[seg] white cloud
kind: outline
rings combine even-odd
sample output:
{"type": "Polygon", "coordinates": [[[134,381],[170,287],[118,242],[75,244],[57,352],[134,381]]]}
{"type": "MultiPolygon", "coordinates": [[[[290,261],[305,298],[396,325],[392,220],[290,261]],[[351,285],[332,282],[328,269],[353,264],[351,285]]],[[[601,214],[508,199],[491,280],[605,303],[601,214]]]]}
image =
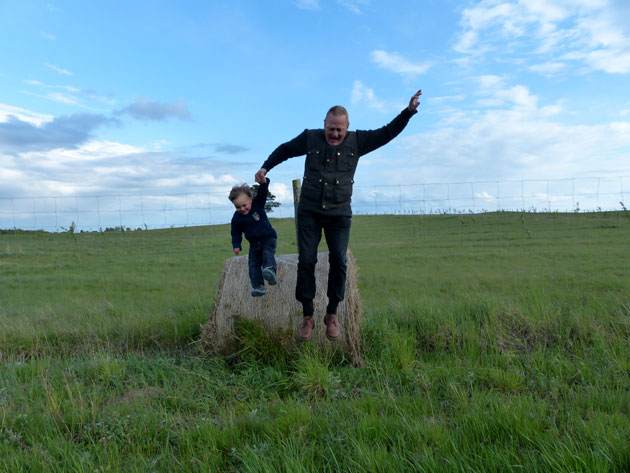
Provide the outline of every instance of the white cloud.
{"type": "Polygon", "coordinates": [[[153,143],[152,144],[152,149],[155,151],[162,151],[164,147],[169,145],[171,144],[168,140],[160,139],[162,140],[158,140],[153,143]]]}
{"type": "Polygon", "coordinates": [[[612,50],[600,49],[576,56],[583,58],[586,63],[591,66],[592,69],[606,72],[612,74],[630,74],[630,47],[626,50],[612,50]]]}
{"type": "Polygon", "coordinates": [[[532,36],[540,42],[539,51],[547,49],[561,39],[563,35],[557,28],[556,23],[563,21],[571,14],[564,4],[575,10],[579,1],[570,3],[563,0],[551,0],[547,1],[535,0],[483,0],[472,7],[466,8],[462,11],[460,23],[462,31],[454,47],[456,51],[469,54],[474,54],[504,46],[506,40],[532,36]],[[496,40],[500,38],[502,43],[492,44],[490,40],[496,40]]]}
{"type": "MultiPolygon", "coordinates": [[[[471,92],[480,97],[481,107],[477,109],[459,109],[451,106],[444,110],[444,119],[433,129],[405,136],[394,143],[385,151],[377,151],[364,160],[357,173],[357,181],[364,185],[369,183],[406,185],[411,183],[505,181],[566,179],[599,176],[618,177],[630,175],[630,124],[628,111],[620,110],[618,121],[591,125],[577,125],[562,123],[559,113],[564,109],[559,103],[544,103],[524,85],[509,83],[505,77],[493,75],[478,77],[478,89],[471,92]],[[493,101],[491,109],[485,101],[493,101]]],[[[418,118],[412,119],[405,133],[422,128],[418,118]]],[[[599,192],[606,192],[603,187],[599,192]]]]}
{"type": "Polygon", "coordinates": [[[96,160],[100,159],[104,160],[119,156],[136,154],[148,151],[141,147],[116,142],[106,141],[91,141],[74,150],[58,150],[56,155],[68,162],[77,161],[96,160]]]}
{"type": "Polygon", "coordinates": [[[42,125],[43,123],[52,121],[54,117],[51,115],[37,113],[22,108],[0,103],[0,122],[6,122],[9,116],[17,117],[19,120],[38,126],[42,125]]]}
{"type": "Polygon", "coordinates": [[[190,186],[231,185],[238,181],[230,173],[233,163],[221,163],[211,158],[183,159],[180,153],[152,152],[144,148],[110,141],[89,141],[73,149],[57,149],[19,153],[18,157],[0,153],[0,186],[2,197],[34,196],[101,195],[144,193],[157,189],[159,194],[190,192],[190,186]]]}
{"type": "Polygon", "coordinates": [[[55,102],[67,104],[78,105],[79,103],[76,97],[67,94],[59,93],[51,93],[46,96],[47,100],[48,99],[55,102]]]}
{"type": "Polygon", "coordinates": [[[365,5],[369,4],[369,0],[338,0],[338,3],[353,13],[358,14],[362,13],[361,7],[365,6],[365,5]]]}
{"type": "Polygon", "coordinates": [[[76,105],[87,108],[86,103],[95,102],[100,104],[113,105],[117,102],[111,97],[105,96],[91,90],[83,90],[70,85],[54,85],[46,84],[36,80],[28,79],[23,82],[37,89],[43,89],[45,93],[35,93],[28,91],[23,92],[23,93],[55,102],[76,105]]]}
{"type": "Polygon", "coordinates": [[[567,69],[567,64],[563,62],[555,61],[550,61],[543,63],[534,65],[529,68],[531,70],[549,77],[554,76],[563,71],[567,69]]]}
{"type": "Polygon", "coordinates": [[[472,56],[479,56],[495,50],[500,50],[504,53],[532,53],[536,56],[543,54],[549,58],[545,63],[532,66],[531,70],[549,75],[565,70],[567,61],[580,62],[592,70],[618,74],[630,74],[630,22],[626,21],[630,10],[627,3],[611,0],[484,0],[462,11],[460,22],[461,30],[454,45],[455,51],[472,56]]]}
{"type": "Polygon", "coordinates": [[[500,87],[505,87],[505,80],[503,77],[495,75],[485,75],[479,77],[479,84],[482,90],[484,91],[495,88],[500,87]]]}
{"type": "Polygon", "coordinates": [[[61,196],[77,194],[92,195],[95,190],[102,189],[111,178],[121,172],[122,168],[119,163],[114,163],[116,157],[129,154],[141,152],[142,149],[112,142],[96,142],[92,141],[74,149],[56,149],[40,152],[28,152],[22,153],[16,158],[0,153],[0,162],[4,171],[0,175],[0,187],[5,197],[15,197],[39,195],[61,196]]]}
{"type": "Polygon", "coordinates": [[[42,31],[41,33],[42,37],[48,40],[54,41],[55,39],[56,41],[56,36],[52,34],[48,33],[42,31]]]}
{"type": "MultiPolygon", "coordinates": [[[[369,4],[371,2],[368,0],[337,0],[337,3],[351,12],[357,14],[362,14],[362,7],[369,4]]],[[[296,0],[294,5],[298,8],[306,10],[321,10],[320,0],[296,0]]]]}
{"type": "Polygon", "coordinates": [[[294,3],[298,8],[308,10],[319,10],[320,8],[319,0],[298,0],[294,3]]]}
{"type": "Polygon", "coordinates": [[[506,86],[505,80],[501,77],[492,75],[486,75],[479,78],[480,87],[477,93],[484,98],[478,100],[478,104],[485,107],[501,107],[510,106],[529,109],[533,110],[537,108],[538,98],[530,93],[529,89],[522,85],[506,86]]]}
{"type": "Polygon", "coordinates": [[[416,182],[454,182],[556,179],[591,176],[626,176],[630,174],[630,122],[624,122],[590,126],[570,126],[542,118],[535,113],[522,113],[511,109],[475,114],[474,119],[460,120],[447,127],[410,136],[400,146],[400,155],[405,157],[396,161],[387,156],[379,163],[389,166],[378,175],[381,182],[408,184],[410,175],[422,176],[416,182]]]}
{"type": "MultiPolygon", "coordinates": [[[[407,138],[402,146],[402,155],[406,157],[399,164],[404,167],[419,168],[425,182],[542,179],[559,179],[595,175],[613,176],[628,175],[630,171],[630,122],[617,122],[598,125],[567,125],[551,120],[544,108],[532,106],[526,109],[515,105],[508,108],[463,114],[456,120],[436,130],[420,133],[407,138]]],[[[411,172],[402,171],[402,176],[408,176],[411,172]]],[[[389,160],[389,166],[396,165],[389,160]]]]}
{"type": "Polygon", "coordinates": [[[72,75],[74,74],[70,71],[66,69],[47,63],[46,66],[48,68],[61,75],[72,75]]]}
{"type": "Polygon", "coordinates": [[[351,102],[353,105],[360,104],[360,103],[365,104],[369,107],[381,111],[386,111],[388,107],[386,106],[384,102],[376,98],[375,94],[373,89],[366,87],[360,80],[355,80],[353,84],[353,88],[351,96],[351,102]]]}
{"type": "MultiPolygon", "coordinates": [[[[337,0],[337,3],[348,10],[358,15],[362,14],[361,7],[369,4],[369,0],[337,0]]],[[[318,0],[296,0],[295,6],[303,10],[320,10],[321,6],[318,0]]]]}
{"type": "Polygon", "coordinates": [[[424,74],[432,65],[428,63],[413,63],[396,52],[392,53],[382,50],[373,50],[370,56],[371,60],[377,64],[382,68],[386,69],[410,78],[413,78],[417,75],[424,74]]]}
{"type": "Polygon", "coordinates": [[[281,183],[272,183],[269,188],[272,194],[276,195],[276,201],[281,202],[293,202],[293,189],[286,185],[281,183]]]}
{"type": "Polygon", "coordinates": [[[458,94],[456,95],[449,96],[433,97],[429,98],[428,101],[429,102],[433,104],[442,104],[455,101],[461,101],[466,99],[468,95],[464,94],[458,94]]]}
{"type": "Polygon", "coordinates": [[[23,94],[48,100],[53,102],[73,105],[77,105],[82,106],[79,99],[75,96],[71,94],[66,94],[58,92],[39,93],[35,93],[28,91],[22,91],[23,94]]]}

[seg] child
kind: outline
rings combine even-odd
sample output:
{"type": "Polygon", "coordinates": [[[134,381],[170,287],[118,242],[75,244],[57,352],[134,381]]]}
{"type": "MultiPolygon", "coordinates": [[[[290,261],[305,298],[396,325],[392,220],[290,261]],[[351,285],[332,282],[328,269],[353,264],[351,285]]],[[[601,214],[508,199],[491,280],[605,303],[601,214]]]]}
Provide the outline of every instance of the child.
{"type": "Polygon", "coordinates": [[[268,193],[269,178],[260,185],[255,199],[250,188],[246,183],[240,186],[234,186],[229,194],[229,198],[235,206],[236,210],[231,221],[231,233],[234,252],[237,256],[241,250],[242,236],[243,232],[250,244],[249,255],[249,274],[252,287],[251,296],[261,296],[267,293],[264,284],[265,279],[271,286],[277,284],[276,275],[277,268],[275,257],[277,234],[271,225],[265,211],[265,205],[268,193]]]}

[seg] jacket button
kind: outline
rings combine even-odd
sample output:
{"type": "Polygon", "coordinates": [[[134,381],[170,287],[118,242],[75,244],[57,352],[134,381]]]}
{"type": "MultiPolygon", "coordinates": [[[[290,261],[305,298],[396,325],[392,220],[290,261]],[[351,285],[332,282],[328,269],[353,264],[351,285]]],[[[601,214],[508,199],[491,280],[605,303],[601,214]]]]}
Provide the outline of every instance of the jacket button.
{"type": "Polygon", "coordinates": [[[320,177],[319,182],[322,182],[322,179],[320,177]]]}
{"type": "Polygon", "coordinates": [[[337,152],[337,156],[340,156],[340,152],[337,152]]]}
{"type": "Polygon", "coordinates": [[[330,162],[330,159],[327,159],[327,162],[330,162]]]}
{"type": "Polygon", "coordinates": [[[328,182],[325,182],[324,185],[327,186],[328,184],[328,182]]]}
{"type": "Polygon", "coordinates": [[[326,207],[325,203],[323,206],[322,204],[322,208],[325,209],[326,207]]]}

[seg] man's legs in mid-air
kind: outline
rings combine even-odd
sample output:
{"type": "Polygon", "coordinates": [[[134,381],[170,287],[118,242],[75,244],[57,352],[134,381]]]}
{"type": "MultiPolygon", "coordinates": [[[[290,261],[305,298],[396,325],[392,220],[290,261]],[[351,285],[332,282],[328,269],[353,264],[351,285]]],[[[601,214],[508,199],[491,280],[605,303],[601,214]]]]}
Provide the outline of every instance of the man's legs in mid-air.
{"type": "Polygon", "coordinates": [[[329,300],[324,321],[327,326],[326,336],[331,340],[337,340],[340,335],[340,331],[337,316],[337,308],[339,303],[344,300],[347,270],[347,250],[349,241],[351,224],[351,216],[339,216],[335,217],[328,217],[324,223],[324,233],[329,251],[329,262],[330,266],[328,280],[327,295],[329,300]]]}
{"type": "Polygon", "coordinates": [[[298,260],[297,279],[295,295],[296,299],[303,304],[303,318],[302,325],[299,331],[299,338],[302,340],[308,340],[312,337],[313,317],[314,312],[313,301],[316,291],[315,268],[317,261],[317,251],[319,243],[321,240],[322,228],[319,215],[306,211],[298,211],[298,260]]]}

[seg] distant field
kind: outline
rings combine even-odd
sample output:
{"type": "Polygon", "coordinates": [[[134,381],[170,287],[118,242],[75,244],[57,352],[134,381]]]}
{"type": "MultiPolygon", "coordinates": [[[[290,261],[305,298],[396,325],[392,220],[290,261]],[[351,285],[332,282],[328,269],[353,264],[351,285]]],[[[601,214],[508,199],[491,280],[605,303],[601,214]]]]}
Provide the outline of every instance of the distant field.
{"type": "MultiPolygon", "coordinates": [[[[630,472],[630,216],[625,212],[585,213],[498,213],[489,214],[353,217],[351,246],[359,268],[359,285],[364,311],[362,330],[366,364],[359,368],[318,355],[306,345],[299,353],[260,352],[254,333],[243,338],[242,353],[227,360],[208,356],[199,350],[200,325],[207,321],[223,262],[232,255],[228,225],[145,231],[89,233],[0,232],[0,472],[191,471],[255,472],[259,471],[630,472]]],[[[296,253],[294,221],[271,220],[280,235],[278,253],[296,253]]]]}

